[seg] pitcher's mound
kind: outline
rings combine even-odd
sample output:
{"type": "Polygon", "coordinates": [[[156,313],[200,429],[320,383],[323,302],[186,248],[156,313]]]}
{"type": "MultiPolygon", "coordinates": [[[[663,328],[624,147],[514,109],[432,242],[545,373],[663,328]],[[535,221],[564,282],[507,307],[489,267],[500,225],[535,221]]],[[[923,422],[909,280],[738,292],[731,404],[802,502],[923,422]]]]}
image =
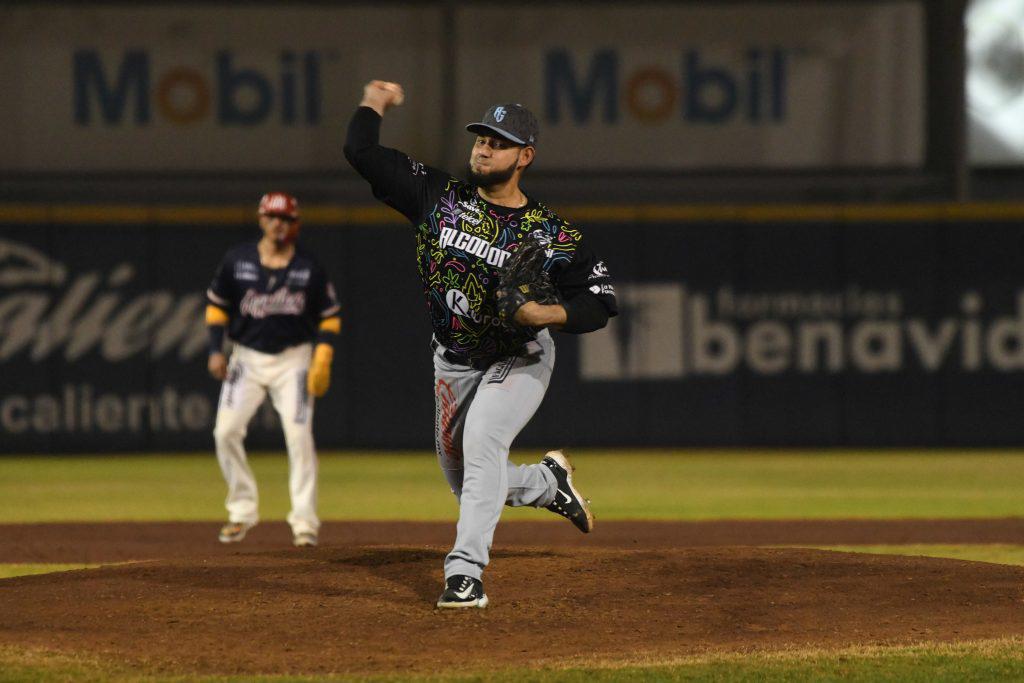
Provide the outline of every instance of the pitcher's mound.
{"type": "Polygon", "coordinates": [[[505,667],[583,665],[612,660],[658,659],[702,652],[972,639],[1024,634],[1024,568],[953,560],[746,547],[712,547],[633,550],[614,548],[514,548],[496,552],[484,580],[491,604],[487,609],[440,611],[433,607],[442,587],[443,546],[328,546],[309,551],[214,552],[203,555],[4,580],[1,643],[85,652],[159,671],[231,674],[262,673],[318,674],[323,673],[473,672],[505,667]]]}

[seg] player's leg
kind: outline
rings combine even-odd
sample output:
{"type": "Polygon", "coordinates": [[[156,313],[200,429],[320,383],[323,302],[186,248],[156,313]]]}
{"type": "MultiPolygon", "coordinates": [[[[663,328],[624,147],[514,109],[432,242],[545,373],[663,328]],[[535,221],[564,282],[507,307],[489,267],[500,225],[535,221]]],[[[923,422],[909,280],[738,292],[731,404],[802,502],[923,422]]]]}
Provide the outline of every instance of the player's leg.
{"type": "Polygon", "coordinates": [[[289,485],[291,508],[288,518],[296,543],[314,545],[321,524],[317,514],[318,461],[312,431],[314,407],[314,399],[307,393],[306,379],[312,352],[310,344],[290,348],[275,356],[273,378],[270,388],[271,400],[281,419],[289,460],[289,485]]]}
{"type": "Polygon", "coordinates": [[[534,507],[546,507],[554,500],[557,487],[556,479],[548,468],[539,463],[524,465],[516,465],[507,461],[508,479],[508,491],[505,504],[511,507],[529,506],[534,507]]]}
{"type": "MultiPolygon", "coordinates": [[[[539,406],[548,387],[554,363],[554,345],[549,335],[543,334],[539,338],[541,351],[536,357],[505,359],[495,364],[484,373],[466,416],[463,439],[464,468],[456,542],[445,563],[445,577],[463,575],[479,579],[487,563],[494,532],[502,509],[509,497],[509,480],[508,453],[514,439],[526,425],[539,406]]],[[[538,479],[529,486],[537,489],[537,498],[550,497],[551,482],[540,470],[534,471],[527,468],[526,472],[538,479]]],[[[531,494],[519,493],[523,500],[531,494]]],[[[517,468],[512,468],[511,472],[523,472],[517,468]]]]}
{"type": "Polygon", "coordinates": [[[483,373],[465,366],[454,365],[446,361],[441,354],[434,353],[435,436],[435,449],[439,466],[453,494],[459,499],[462,492],[463,466],[463,437],[466,415],[475,395],[478,383],[483,373]]]}
{"type": "Polygon", "coordinates": [[[224,541],[242,540],[246,528],[258,522],[258,494],[256,481],[246,456],[244,440],[249,422],[266,396],[265,379],[251,351],[242,347],[236,347],[229,362],[227,378],[222,385],[214,431],[214,437],[218,462],[228,487],[228,491],[225,503],[231,523],[243,526],[235,534],[221,535],[224,541]]]}
{"type": "MultiPolygon", "coordinates": [[[[435,448],[439,466],[456,498],[461,499],[463,475],[463,439],[466,417],[484,372],[449,363],[439,354],[434,354],[435,374],[435,448]]],[[[555,481],[549,470],[539,464],[518,466],[506,461],[508,480],[508,493],[506,504],[514,507],[526,505],[540,507],[548,505],[554,494],[555,481]]]]}

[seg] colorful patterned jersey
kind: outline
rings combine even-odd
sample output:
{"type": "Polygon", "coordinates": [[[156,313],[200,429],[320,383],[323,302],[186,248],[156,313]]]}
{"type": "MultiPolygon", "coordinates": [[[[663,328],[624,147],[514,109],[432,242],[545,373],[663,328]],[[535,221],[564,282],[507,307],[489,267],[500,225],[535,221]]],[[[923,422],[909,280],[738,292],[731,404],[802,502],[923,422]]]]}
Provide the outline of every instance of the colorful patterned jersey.
{"type": "Polygon", "coordinates": [[[370,182],[375,196],[403,214],[415,226],[418,267],[436,339],[450,350],[476,359],[519,354],[526,343],[536,338],[537,330],[512,324],[502,324],[497,315],[494,293],[499,283],[499,270],[527,235],[535,235],[548,244],[544,267],[564,302],[580,297],[594,297],[611,316],[616,314],[615,292],[607,269],[584,242],[581,231],[554,212],[531,198],[525,207],[513,209],[489,203],[478,194],[477,187],[415,161],[400,152],[376,144],[377,130],[362,131],[357,126],[379,126],[379,118],[372,110],[360,109],[353,121],[356,137],[362,135],[373,143],[355,144],[359,149],[355,167],[370,182]]]}
{"type": "Polygon", "coordinates": [[[271,269],[262,266],[255,240],[229,250],[220,264],[207,293],[208,302],[221,308],[229,315],[228,336],[237,343],[260,352],[273,354],[295,345],[311,342],[316,338],[318,326],[322,319],[338,315],[340,309],[335,291],[324,270],[310,254],[298,246],[293,258],[285,268],[271,269]]]}
{"type": "Polygon", "coordinates": [[[537,335],[535,330],[514,325],[503,326],[497,315],[494,292],[499,282],[498,271],[526,237],[532,234],[548,244],[544,267],[564,299],[569,299],[588,287],[594,287],[599,296],[614,299],[606,268],[582,245],[582,233],[542,204],[531,201],[523,209],[511,209],[490,204],[479,196],[475,186],[448,177],[436,202],[416,228],[418,266],[437,340],[453,351],[475,357],[490,357],[517,353],[537,335]]]}

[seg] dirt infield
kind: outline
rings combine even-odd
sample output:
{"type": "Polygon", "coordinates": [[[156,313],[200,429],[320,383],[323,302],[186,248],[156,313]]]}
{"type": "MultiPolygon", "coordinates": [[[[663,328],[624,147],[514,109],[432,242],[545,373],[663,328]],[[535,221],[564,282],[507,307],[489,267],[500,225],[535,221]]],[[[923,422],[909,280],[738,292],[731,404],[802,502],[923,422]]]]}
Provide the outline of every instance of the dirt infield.
{"type": "Polygon", "coordinates": [[[1024,520],[1002,520],[650,523],[602,523],[591,537],[558,523],[506,523],[499,526],[492,563],[485,576],[491,608],[451,613],[432,609],[441,585],[441,561],[453,532],[452,524],[338,523],[325,525],[319,549],[292,549],[284,524],[261,524],[240,546],[224,547],[216,542],[216,524],[0,525],[0,562],[137,562],[72,572],[0,580],[0,644],[93,653],[156,673],[384,673],[460,671],[675,656],[712,651],[770,650],[801,646],[831,647],[971,639],[1024,634],[1024,568],[953,560],[754,547],[769,544],[946,543],[1024,543],[1024,520]]]}

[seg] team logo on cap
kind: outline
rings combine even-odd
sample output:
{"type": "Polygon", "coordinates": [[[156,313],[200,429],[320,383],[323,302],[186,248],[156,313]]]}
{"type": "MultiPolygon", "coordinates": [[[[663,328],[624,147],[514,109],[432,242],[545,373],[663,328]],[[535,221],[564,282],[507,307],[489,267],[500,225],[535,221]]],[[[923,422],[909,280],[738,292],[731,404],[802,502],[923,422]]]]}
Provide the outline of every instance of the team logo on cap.
{"type": "Polygon", "coordinates": [[[495,121],[499,123],[503,121],[507,113],[505,107],[500,106],[495,109],[494,114],[495,121]]]}
{"type": "Polygon", "coordinates": [[[290,195],[280,192],[272,192],[264,195],[261,199],[259,205],[259,213],[263,215],[279,215],[288,216],[294,218],[298,218],[298,203],[296,199],[290,195]]]}

